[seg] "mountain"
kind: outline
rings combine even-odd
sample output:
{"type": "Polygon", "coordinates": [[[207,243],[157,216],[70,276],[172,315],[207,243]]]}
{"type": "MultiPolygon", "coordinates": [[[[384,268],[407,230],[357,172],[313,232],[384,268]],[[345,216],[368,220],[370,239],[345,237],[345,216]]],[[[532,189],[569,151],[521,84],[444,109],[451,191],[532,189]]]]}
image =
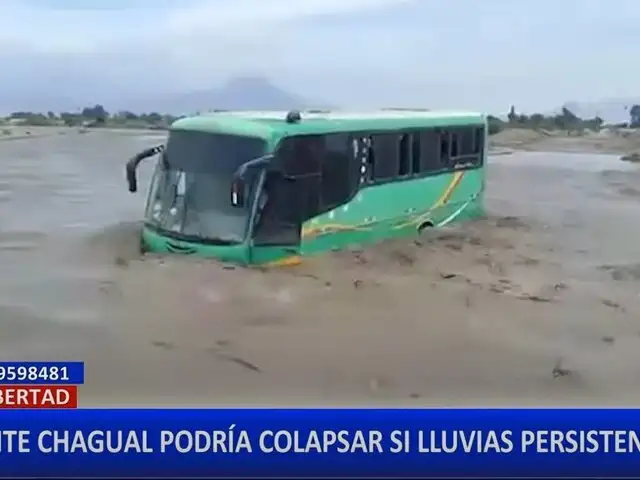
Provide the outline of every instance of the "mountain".
{"type": "Polygon", "coordinates": [[[313,102],[295,94],[290,93],[276,86],[265,78],[257,76],[255,77],[240,77],[232,78],[220,87],[211,89],[191,92],[170,97],[159,98],[154,100],[145,100],[131,109],[138,111],[159,111],[177,114],[187,114],[217,109],[222,110],[284,110],[314,108],[329,108],[329,105],[322,102],[313,102]]]}
{"type": "Polygon", "coordinates": [[[0,92],[0,116],[15,111],[76,111],[80,108],[98,103],[105,106],[108,111],[127,110],[137,112],[154,112],[171,113],[180,115],[217,109],[224,110],[282,110],[332,107],[325,102],[309,100],[280,88],[262,76],[246,76],[232,78],[218,88],[174,94],[154,94],[146,96],[112,82],[106,77],[87,72],[71,79],[66,79],[65,74],[53,69],[49,76],[36,75],[28,64],[23,67],[16,61],[16,67],[12,72],[12,88],[3,88],[0,92]],[[61,85],[68,85],[64,92],[72,91],[74,95],[62,94],[51,89],[51,83],[61,85]]]}

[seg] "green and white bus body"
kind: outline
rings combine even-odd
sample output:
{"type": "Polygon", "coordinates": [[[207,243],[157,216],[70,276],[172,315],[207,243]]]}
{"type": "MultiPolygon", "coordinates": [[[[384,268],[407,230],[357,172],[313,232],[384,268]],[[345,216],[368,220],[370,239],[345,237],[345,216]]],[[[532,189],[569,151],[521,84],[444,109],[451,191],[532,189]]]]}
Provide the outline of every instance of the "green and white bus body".
{"type": "Polygon", "coordinates": [[[127,170],[130,191],[135,191],[135,169],[142,158],[160,153],[149,190],[141,242],[144,251],[190,254],[246,265],[296,264],[305,256],[357,245],[362,246],[390,238],[417,234],[426,227],[436,227],[483,216],[487,130],[486,116],[478,113],[423,111],[413,110],[383,110],[372,113],[225,112],[182,119],[172,124],[166,146],[147,150],[130,161],[127,170]]]}

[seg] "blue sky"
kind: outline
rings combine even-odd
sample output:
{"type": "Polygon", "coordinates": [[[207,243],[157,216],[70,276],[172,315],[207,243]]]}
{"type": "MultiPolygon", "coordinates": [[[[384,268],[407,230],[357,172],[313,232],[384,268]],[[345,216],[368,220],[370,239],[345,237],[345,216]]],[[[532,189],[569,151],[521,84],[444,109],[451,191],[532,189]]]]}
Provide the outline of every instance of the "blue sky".
{"type": "Polygon", "coordinates": [[[0,5],[0,63],[12,67],[2,69],[4,94],[0,94],[0,106],[16,99],[58,97],[80,104],[98,96],[107,104],[121,103],[124,107],[129,99],[210,88],[235,75],[264,75],[280,86],[303,96],[346,106],[417,105],[438,108],[464,108],[495,112],[506,110],[511,102],[527,110],[548,110],[568,100],[597,100],[603,98],[640,97],[638,49],[640,42],[640,2],[627,0],[93,0],[1,0],[0,5]]]}

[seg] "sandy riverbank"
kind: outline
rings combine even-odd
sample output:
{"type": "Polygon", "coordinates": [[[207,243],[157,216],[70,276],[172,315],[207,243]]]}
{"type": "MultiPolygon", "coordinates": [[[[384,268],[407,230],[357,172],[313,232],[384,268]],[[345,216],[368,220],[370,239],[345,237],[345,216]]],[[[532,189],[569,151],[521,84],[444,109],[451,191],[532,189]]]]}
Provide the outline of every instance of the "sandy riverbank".
{"type": "Polygon", "coordinates": [[[99,128],[89,129],[81,127],[51,126],[45,126],[41,127],[35,126],[18,126],[0,125],[0,142],[6,141],[36,139],[54,136],[71,136],[91,134],[104,134],[137,136],[146,135],[165,136],[166,132],[159,130],[124,128],[99,128]]]}
{"type": "Polygon", "coordinates": [[[491,151],[497,154],[507,154],[516,151],[529,151],[579,153],[581,152],[624,155],[640,153],[640,130],[609,130],[605,129],[599,132],[586,131],[579,135],[563,131],[549,131],[512,128],[514,129],[506,129],[490,138],[491,151]]]}

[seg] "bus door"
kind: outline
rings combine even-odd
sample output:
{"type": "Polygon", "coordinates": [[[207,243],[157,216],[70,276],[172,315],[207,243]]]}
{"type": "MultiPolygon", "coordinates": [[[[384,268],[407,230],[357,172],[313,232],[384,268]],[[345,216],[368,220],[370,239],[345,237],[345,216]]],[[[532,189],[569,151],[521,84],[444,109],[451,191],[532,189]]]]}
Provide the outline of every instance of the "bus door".
{"type": "Polygon", "coordinates": [[[282,142],[275,155],[276,169],[271,169],[265,173],[256,213],[253,231],[253,247],[270,247],[270,249],[257,249],[252,256],[252,261],[260,264],[262,255],[282,257],[283,253],[290,255],[299,255],[300,247],[302,222],[318,214],[321,183],[321,151],[313,137],[289,137],[282,142]]]}

